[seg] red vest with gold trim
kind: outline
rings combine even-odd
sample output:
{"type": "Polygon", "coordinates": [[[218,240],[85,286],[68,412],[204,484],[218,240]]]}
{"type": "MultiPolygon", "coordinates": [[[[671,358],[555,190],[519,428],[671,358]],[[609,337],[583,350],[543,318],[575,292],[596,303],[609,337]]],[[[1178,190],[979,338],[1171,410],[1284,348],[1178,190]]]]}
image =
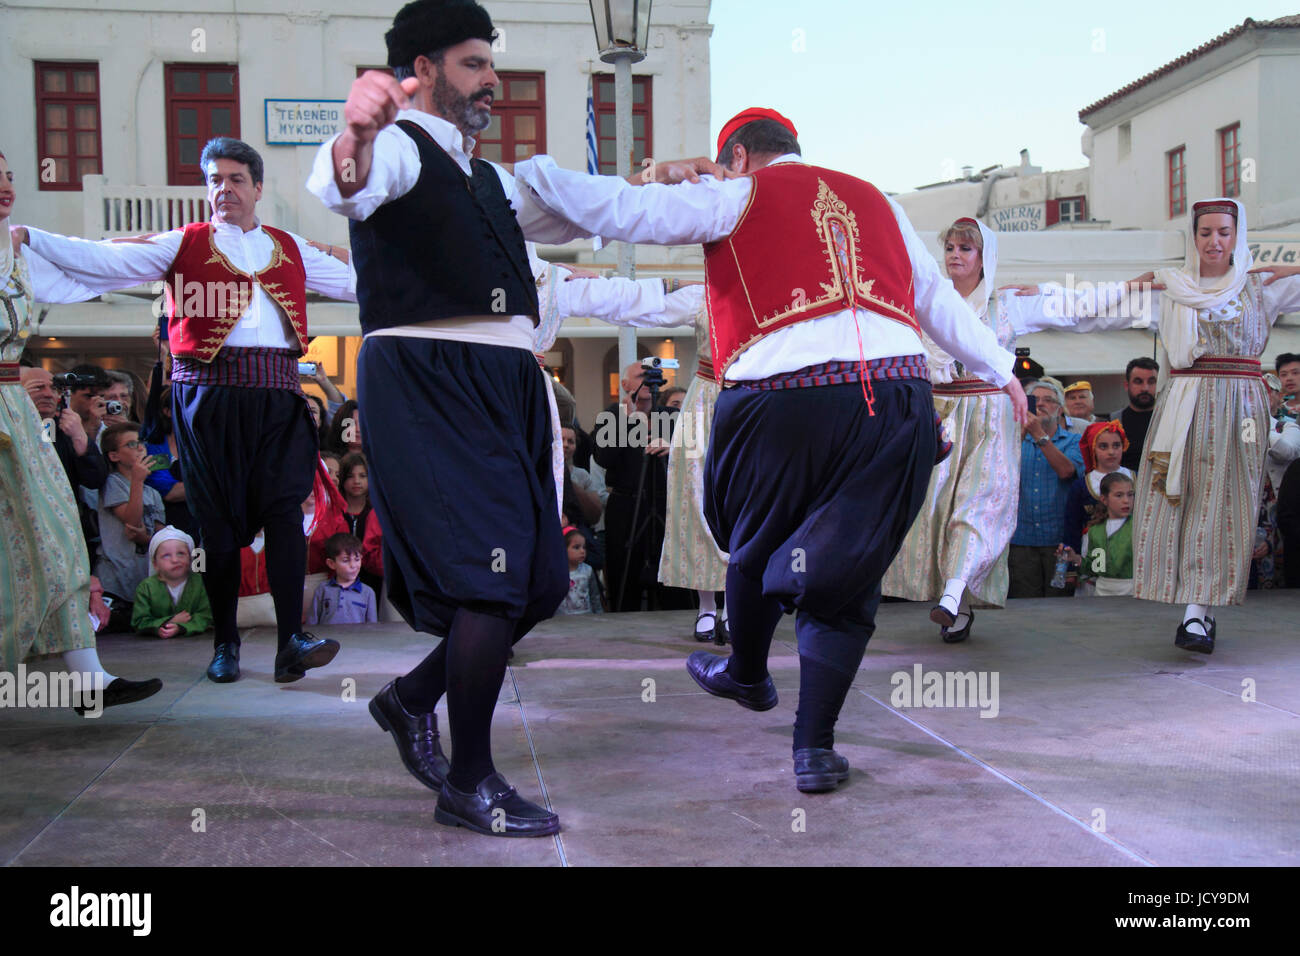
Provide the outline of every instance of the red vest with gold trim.
{"type": "Polygon", "coordinates": [[[263,225],[274,246],[269,265],[253,275],[240,270],[216,247],[214,227],[210,223],[198,222],[185,226],[179,251],[164,279],[170,349],[175,356],[211,363],[249,305],[255,283],[285,312],[293,326],[301,353],[307,351],[305,268],[299,259],[297,243],[286,232],[263,225]]]}
{"type": "Polygon", "coordinates": [[[705,245],[706,294],[711,330],[712,352],[720,383],[737,355],[764,336],[799,322],[857,307],[900,322],[917,331],[911,261],[893,211],[884,196],[872,184],[833,170],[797,163],[781,163],[753,173],[751,198],[735,229],[726,239],[705,245]]]}

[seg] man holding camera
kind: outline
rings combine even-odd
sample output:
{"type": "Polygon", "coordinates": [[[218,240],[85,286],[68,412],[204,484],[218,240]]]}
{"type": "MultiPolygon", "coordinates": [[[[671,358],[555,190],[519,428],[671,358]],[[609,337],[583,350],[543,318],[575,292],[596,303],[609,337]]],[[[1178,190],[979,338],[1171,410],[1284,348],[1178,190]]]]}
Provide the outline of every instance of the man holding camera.
{"type": "Polygon", "coordinates": [[[609,495],[605,515],[607,553],[606,574],[612,611],[639,611],[647,591],[649,610],[684,609],[691,607],[689,592],[657,583],[657,568],[663,541],[666,507],[668,450],[677,411],[653,404],[652,385],[664,383],[661,359],[648,359],[627,366],[621,379],[625,400],[610,406],[596,418],[593,457],[604,470],[609,495]]]}
{"type": "Polygon", "coordinates": [[[296,236],[262,224],[255,211],[263,189],[264,170],[261,155],[241,141],[219,136],[206,144],[199,159],[207,182],[212,220],[131,242],[90,242],[27,229],[13,230],[19,239],[99,293],[164,281],[172,371],[173,421],[189,506],[201,527],[206,587],[214,615],[214,655],[206,675],[218,684],[238,680],[240,640],[236,625],[241,549],[265,529],[267,568],[277,619],[276,683],[292,682],[333,659],[340,645],[300,631],[306,554],[300,505],[311,491],[318,452],[317,435],[299,382],[298,359],[307,348],[306,293],[309,289],[346,302],[355,299],[355,277],[348,266],[296,236]]]}

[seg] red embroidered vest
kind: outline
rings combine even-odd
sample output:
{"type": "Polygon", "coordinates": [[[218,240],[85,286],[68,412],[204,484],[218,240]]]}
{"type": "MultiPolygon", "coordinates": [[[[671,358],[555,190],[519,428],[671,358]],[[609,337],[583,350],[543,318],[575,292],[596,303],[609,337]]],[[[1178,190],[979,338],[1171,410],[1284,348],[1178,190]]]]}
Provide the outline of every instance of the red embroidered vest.
{"type": "Polygon", "coordinates": [[[299,260],[297,244],[286,232],[267,226],[262,227],[275,245],[268,266],[252,275],[238,270],[216,246],[214,228],[210,223],[196,222],[184,227],[180,249],[164,279],[169,343],[173,355],[210,364],[248,307],[255,283],[287,314],[298,340],[299,351],[307,351],[305,268],[299,260]]]}
{"type": "Polygon", "coordinates": [[[895,216],[885,197],[872,184],[833,170],[797,163],[781,163],[753,173],[751,198],[735,230],[726,239],[705,245],[706,297],[710,320],[712,352],[720,383],[738,355],[765,335],[799,322],[857,307],[903,323],[920,334],[915,315],[912,265],[895,216]]]}

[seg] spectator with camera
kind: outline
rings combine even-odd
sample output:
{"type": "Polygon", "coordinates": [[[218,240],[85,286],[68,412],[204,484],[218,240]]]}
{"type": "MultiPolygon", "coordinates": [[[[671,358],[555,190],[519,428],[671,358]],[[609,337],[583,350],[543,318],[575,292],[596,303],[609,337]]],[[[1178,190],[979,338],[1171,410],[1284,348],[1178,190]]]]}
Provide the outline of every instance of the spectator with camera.
{"type": "Polygon", "coordinates": [[[593,460],[604,469],[609,494],[605,512],[606,534],[606,578],[612,611],[640,611],[644,600],[649,610],[692,608],[691,592],[662,585],[657,581],[658,562],[662,547],[666,510],[667,462],[675,411],[658,406],[652,408],[651,385],[663,382],[660,360],[647,359],[626,367],[621,382],[624,398],[598,415],[593,460]]]}
{"type": "Polygon", "coordinates": [[[145,483],[150,473],[145,446],[139,437],[139,425],[129,422],[107,427],[101,439],[101,449],[111,468],[99,505],[101,553],[95,570],[107,594],[113,598],[110,628],[115,629],[130,629],[132,602],[140,584],[151,572],[147,550],[155,533],[167,524],[162,497],[145,483]]]}
{"type": "MultiPolygon", "coordinates": [[[[108,465],[100,450],[86,432],[81,419],[68,405],[56,387],[56,378],[45,369],[24,367],[20,373],[21,381],[44,424],[46,438],[51,440],[77,501],[82,532],[88,558],[94,553],[94,544],[99,536],[96,511],[88,506],[78,492],[79,485],[98,491],[104,487],[109,475],[108,465]]],[[[66,376],[59,376],[58,380],[67,382],[66,376]]]]}
{"type": "Polygon", "coordinates": [[[1009,598],[1067,596],[1066,591],[1048,586],[1054,575],[1058,548],[1064,541],[1065,504],[1071,487],[1084,469],[1079,436],[1065,429],[1062,422],[1064,398],[1057,386],[1039,381],[1025,383],[1025,393],[1030,403],[1031,416],[1025,428],[1021,446],[1021,463],[1017,528],[1011,540],[1009,555],[1009,598]]]}

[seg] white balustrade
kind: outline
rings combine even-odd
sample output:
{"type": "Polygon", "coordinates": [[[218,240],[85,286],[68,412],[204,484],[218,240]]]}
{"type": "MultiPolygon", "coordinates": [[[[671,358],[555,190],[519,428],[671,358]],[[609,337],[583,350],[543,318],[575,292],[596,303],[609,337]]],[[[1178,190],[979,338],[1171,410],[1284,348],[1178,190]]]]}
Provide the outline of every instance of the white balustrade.
{"type": "Polygon", "coordinates": [[[205,186],[123,185],[109,183],[103,175],[83,176],[84,236],[91,239],[103,239],[171,231],[196,221],[206,221],[211,217],[205,186]]]}

